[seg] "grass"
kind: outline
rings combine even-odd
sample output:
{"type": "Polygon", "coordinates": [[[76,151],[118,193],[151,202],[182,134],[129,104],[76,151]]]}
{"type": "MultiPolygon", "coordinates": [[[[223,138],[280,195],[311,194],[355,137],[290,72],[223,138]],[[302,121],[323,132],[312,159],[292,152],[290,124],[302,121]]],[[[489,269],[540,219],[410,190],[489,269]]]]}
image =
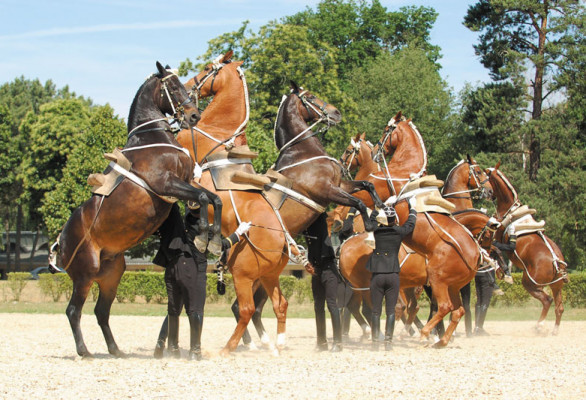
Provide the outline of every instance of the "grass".
{"type": "MultiPolygon", "coordinates": [[[[51,302],[39,303],[17,302],[0,302],[0,313],[60,314],[64,314],[67,306],[67,302],[51,302]]],[[[537,320],[542,308],[535,305],[529,305],[522,307],[491,307],[488,312],[487,319],[497,321],[528,321],[537,320]]],[[[116,315],[151,316],[162,316],[166,315],[167,308],[166,304],[119,303],[115,302],[112,307],[111,314],[116,315]]],[[[289,305],[288,318],[314,318],[313,303],[296,304],[289,305]]],[[[205,307],[206,317],[232,317],[229,303],[208,303],[205,307]]],[[[566,307],[562,321],[586,321],[586,308],[574,308],[566,307]]],[[[275,318],[272,308],[268,302],[263,311],[263,318],[275,318]]],[[[87,301],[83,310],[84,314],[93,314],[95,303],[87,301]]],[[[422,307],[418,314],[420,320],[426,318],[429,312],[427,308],[422,307]]],[[[555,316],[553,306],[548,313],[547,321],[555,321],[555,316]]]]}

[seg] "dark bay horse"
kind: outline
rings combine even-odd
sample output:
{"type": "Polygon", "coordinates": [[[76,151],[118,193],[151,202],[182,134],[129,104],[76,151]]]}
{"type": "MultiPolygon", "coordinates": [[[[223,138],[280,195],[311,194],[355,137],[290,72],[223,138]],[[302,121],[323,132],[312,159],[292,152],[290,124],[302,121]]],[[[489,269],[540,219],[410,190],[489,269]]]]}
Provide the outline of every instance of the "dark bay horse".
{"type": "MultiPolygon", "coordinates": [[[[567,280],[566,271],[566,264],[560,248],[540,230],[523,232],[516,228],[517,240],[515,252],[506,252],[509,258],[515,266],[523,271],[522,284],[529,294],[539,300],[542,304],[542,311],[535,328],[538,332],[542,331],[544,322],[552,302],[555,302],[555,311],[556,319],[552,334],[557,335],[564,310],[562,294],[562,288],[567,280]],[[544,291],[544,286],[549,286],[552,292],[553,298],[544,291]]],[[[517,192],[505,175],[499,168],[500,162],[493,168],[488,168],[486,171],[494,192],[493,198],[496,202],[496,216],[501,222],[521,207],[517,192]]],[[[506,227],[502,226],[497,232],[497,240],[502,241],[507,237],[506,227]]]]}
{"type": "MultiPolygon", "coordinates": [[[[464,314],[459,293],[460,289],[474,277],[480,260],[480,251],[472,236],[464,227],[447,215],[427,212],[418,214],[416,226],[413,234],[405,238],[404,243],[410,248],[429,260],[426,266],[427,282],[432,288],[440,310],[421,330],[422,337],[428,337],[433,327],[451,311],[451,321],[447,330],[435,347],[443,347],[447,344],[460,319],[464,314]]],[[[355,179],[366,179],[373,183],[382,200],[401,193],[401,188],[409,181],[411,174],[424,175],[427,162],[427,157],[422,137],[413,124],[399,113],[390,121],[383,134],[383,138],[378,145],[381,151],[392,155],[390,162],[384,161],[378,171],[360,169],[357,173],[355,179]]],[[[357,259],[365,260],[372,250],[364,243],[365,235],[360,234],[349,239],[342,245],[340,257],[340,268],[347,279],[356,265],[357,259]]],[[[406,201],[402,200],[395,205],[399,220],[403,221],[407,218],[408,208],[406,201]]],[[[368,199],[358,193],[354,194],[371,206],[368,199]]],[[[384,154],[379,154],[379,160],[384,160],[384,154]]],[[[407,278],[401,275],[401,281],[407,282],[407,278]]],[[[417,275],[422,276],[418,270],[417,275]]]]}
{"type": "MultiPolygon", "coordinates": [[[[253,288],[260,282],[271,298],[274,312],[277,317],[277,347],[284,347],[287,303],[280,290],[278,279],[289,258],[288,247],[294,252],[296,246],[286,239],[296,234],[297,227],[290,229],[291,225],[305,219],[308,226],[315,216],[298,215],[294,212],[290,213],[277,213],[258,190],[219,190],[215,192],[224,200],[224,210],[222,214],[222,228],[225,235],[230,234],[237,226],[240,221],[252,221],[253,224],[245,239],[231,249],[227,262],[234,279],[239,307],[238,325],[222,352],[225,354],[235,349],[249,321],[254,316],[258,317],[256,322],[260,322],[260,313],[256,311],[253,300],[253,288]]],[[[205,164],[209,156],[223,150],[231,149],[246,144],[245,128],[248,120],[248,94],[244,74],[240,68],[241,62],[231,61],[232,52],[228,52],[217,59],[186,84],[187,87],[195,87],[197,94],[202,97],[214,96],[212,101],[202,114],[202,118],[194,132],[185,130],[179,133],[178,138],[179,142],[190,151],[191,155],[200,164],[205,164]]],[[[215,190],[210,173],[205,169],[199,183],[204,187],[215,190]]],[[[299,204],[295,201],[287,200],[284,207],[289,207],[289,203],[299,204]]],[[[333,105],[328,107],[335,113],[333,105]]]]}
{"type": "MultiPolygon", "coordinates": [[[[66,270],[73,282],[73,292],[66,311],[73,333],[78,355],[85,357],[91,356],[84,342],[80,326],[82,308],[93,282],[98,282],[99,296],[94,310],[107,344],[109,353],[118,356],[123,356],[114,339],[109,324],[110,310],[122,275],[125,270],[124,252],[153,234],[167,217],[173,202],[178,199],[199,202],[205,209],[215,194],[195,188],[189,184],[193,175],[193,163],[189,155],[178,145],[165,114],[174,115],[182,126],[194,126],[201,116],[177,76],[164,68],[157,62],[158,73],[150,76],[139,89],[131,106],[128,122],[129,136],[121,156],[106,169],[105,174],[113,170],[121,174],[121,181],[108,196],[95,194],[72,213],[54,246],[51,262],[66,270]],[[125,163],[126,169],[120,166],[125,163]]],[[[208,229],[207,214],[203,222],[208,229]]]]}

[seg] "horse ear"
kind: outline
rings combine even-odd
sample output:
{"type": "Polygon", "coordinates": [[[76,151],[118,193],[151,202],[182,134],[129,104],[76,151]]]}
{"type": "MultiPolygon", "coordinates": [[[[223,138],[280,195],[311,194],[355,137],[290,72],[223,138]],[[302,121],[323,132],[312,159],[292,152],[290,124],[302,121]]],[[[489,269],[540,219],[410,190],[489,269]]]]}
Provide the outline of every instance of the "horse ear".
{"type": "Polygon", "coordinates": [[[157,61],[156,64],[158,70],[160,74],[164,75],[165,73],[165,69],[159,61],[157,61]]]}
{"type": "Polygon", "coordinates": [[[496,165],[494,169],[496,170],[500,167],[501,163],[501,161],[499,161],[496,165]]]}
{"type": "Polygon", "coordinates": [[[359,132],[354,138],[355,141],[359,141],[361,137],[361,135],[359,132]]]}
{"type": "Polygon", "coordinates": [[[222,62],[226,63],[226,62],[230,61],[233,55],[233,50],[229,50],[224,56],[222,62]]]}
{"type": "Polygon", "coordinates": [[[394,118],[394,120],[398,122],[401,121],[402,115],[402,111],[399,111],[394,118]]]}
{"type": "Polygon", "coordinates": [[[299,92],[299,88],[297,84],[292,80],[290,82],[290,86],[293,93],[297,93],[299,92]]]}
{"type": "Polygon", "coordinates": [[[366,133],[364,131],[360,136],[360,137],[363,141],[365,138],[366,133]]]}
{"type": "Polygon", "coordinates": [[[468,153],[467,156],[467,160],[469,164],[474,164],[473,160],[472,159],[468,153]]]}

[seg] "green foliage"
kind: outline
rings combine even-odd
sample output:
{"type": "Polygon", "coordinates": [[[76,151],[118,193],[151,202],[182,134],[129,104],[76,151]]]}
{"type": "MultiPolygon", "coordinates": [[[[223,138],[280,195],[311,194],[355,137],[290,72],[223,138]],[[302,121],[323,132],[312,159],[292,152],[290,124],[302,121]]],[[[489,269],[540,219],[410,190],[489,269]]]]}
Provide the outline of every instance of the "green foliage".
{"type": "Polygon", "coordinates": [[[124,122],[115,116],[112,108],[108,105],[92,109],[87,122],[87,126],[68,153],[62,172],[62,179],[48,191],[39,210],[47,227],[50,238],[55,238],[73,210],[89,198],[91,194],[90,187],[87,183],[87,178],[90,173],[102,172],[109,163],[102,155],[106,152],[110,152],[116,147],[122,147],[126,140],[126,126],[124,122]]]}
{"type": "Polygon", "coordinates": [[[72,282],[68,275],[64,273],[60,273],[58,274],[43,274],[39,275],[39,286],[42,294],[46,296],[51,298],[54,302],[58,302],[63,295],[69,300],[71,294],[72,288],[72,282]]]}
{"type": "Polygon", "coordinates": [[[12,294],[12,299],[15,301],[19,301],[23,290],[29,281],[30,277],[30,273],[26,272],[14,272],[12,273],[8,273],[7,276],[8,286],[12,294]]]}
{"type": "MultiPolygon", "coordinates": [[[[385,53],[362,68],[355,69],[350,76],[352,87],[347,91],[357,104],[360,115],[355,126],[360,130],[353,133],[366,132],[368,139],[374,143],[379,140],[388,121],[400,110],[408,118],[412,119],[422,135],[429,155],[429,164],[428,171],[439,174],[448,172],[453,161],[457,156],[451,138],[455,122],[452,112],[453,100],[446,83],[441,77],[433,63],[429,61],[424,51],[414,46],[409,46],[392,54],[385,53]]],[[[344,144],[344,148],[348,144],[349,138],[344,144]]],[[[339,155],[344,149],[339,149],[339,155]]]]}

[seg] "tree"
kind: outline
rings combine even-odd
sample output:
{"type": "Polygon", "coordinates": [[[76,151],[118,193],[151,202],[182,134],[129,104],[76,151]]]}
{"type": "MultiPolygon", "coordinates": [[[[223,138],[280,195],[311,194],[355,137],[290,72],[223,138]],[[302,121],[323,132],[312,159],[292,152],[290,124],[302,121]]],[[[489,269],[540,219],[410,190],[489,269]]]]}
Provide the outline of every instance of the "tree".
{"type": "MultiPolygon", "coordinates": [[[[479,43],[475,48],[484,66],[489,69],[494,80],[522,80],[524,73],[529,66],[533,69],[533,77],[529,84],[527,94],[532,104],[531,119],[536,120],[540,119],[543,111],[543,101],[557,88],[551,83],[565,60],[564,53],[559,51],[560,45],[568,40],[567,35],[574,27],[576,15],[583,13],[583,6],[576,0],[481,0],[468,9],[464,24],[473,31],[481,32],[479,43]]],[[[529,132],[528,143],[529,158],[528,175],[533,182],[537,179],[541,155],[541,144],[538,132],[532,129],[529,132]]]]}
{"type": "Polygon", "coordinates": [[[42,201],[39,211],[46,226],[50,240],[55,239],[62,227],[68,219],[72,211],[91,196],[91,188],[87,183],[87,178],[89,174],[103,171],[109,163],[103,156],[104,152],[109,152],[116,147],[122,147],[126,141],[126,125],[122,120],[115,117],[114,110],[107,105],[93,108],[85,130],[81,134],[74,147],[67,156],[61,179],[47,192],[42,201]]]}
{"type": "Polygon", "coordinates": [[[355,70],[350,74],[349,79],[353,83],[348,92],[357,104],[359,116],[353,133],[366,132],[369,139],[374,142],[379,139],[386,124],[398,111],[402,111],[406,117],[412,119],[422,135],[429,154],[429,172],[439,174],[447,173],[458,153],[452,142],[451,137],[454,130],[455,116],[452,112],[453,98],[446,83],[441,77],[434,64],[428,58],[425,51],[414,46],[408,46],[391,54],[383,53],[378,58],[355,70]]]}

